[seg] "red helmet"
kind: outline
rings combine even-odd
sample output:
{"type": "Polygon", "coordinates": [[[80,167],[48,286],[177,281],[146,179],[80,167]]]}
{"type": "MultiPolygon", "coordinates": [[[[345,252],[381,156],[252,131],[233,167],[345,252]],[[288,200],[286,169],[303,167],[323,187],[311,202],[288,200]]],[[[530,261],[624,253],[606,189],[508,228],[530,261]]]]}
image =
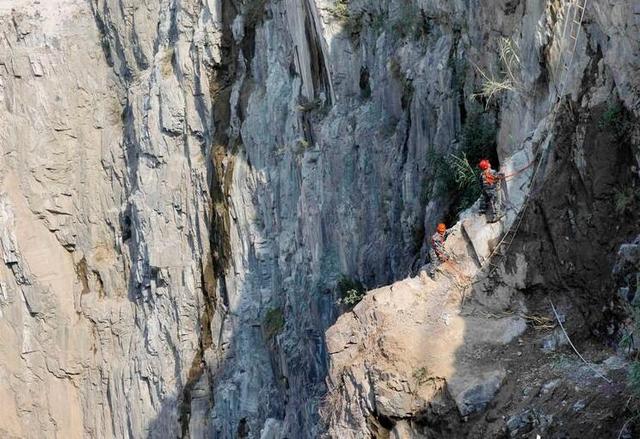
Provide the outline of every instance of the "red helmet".
{"type": "Polygon", "coordinates": [[[439,223],[436,230],[440,233],[442,233],[446,232],[446,225],[443,223],[439,223]]]}
{"type": "Polygon", "coordinates": [[[491,165],[489,161],[490,160],[484,159],[479,162],[479,168],[484,171],[485,170],[489,169],[491,166],[491,165]]]}

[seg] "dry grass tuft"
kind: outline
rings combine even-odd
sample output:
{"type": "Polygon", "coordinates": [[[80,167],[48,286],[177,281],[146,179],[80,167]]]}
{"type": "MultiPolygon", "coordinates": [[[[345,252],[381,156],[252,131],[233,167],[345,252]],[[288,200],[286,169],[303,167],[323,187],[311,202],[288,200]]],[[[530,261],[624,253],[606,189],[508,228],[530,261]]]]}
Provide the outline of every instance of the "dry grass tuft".
{"type": "Polygon", "coordinates": [[[521,65],[518,45],[512,40],[508,38],[501,38],[499,43],[498,52],[501,68],[499,74],[484,70],[474,63],[474,66],[482,78],[482,83],[479,92],[472,95],[472,98],[482,98],[486,101],[487,105],[498,95],[504,92],[514,92],[522,89],[521,81],[518,76],[521,65]]]}

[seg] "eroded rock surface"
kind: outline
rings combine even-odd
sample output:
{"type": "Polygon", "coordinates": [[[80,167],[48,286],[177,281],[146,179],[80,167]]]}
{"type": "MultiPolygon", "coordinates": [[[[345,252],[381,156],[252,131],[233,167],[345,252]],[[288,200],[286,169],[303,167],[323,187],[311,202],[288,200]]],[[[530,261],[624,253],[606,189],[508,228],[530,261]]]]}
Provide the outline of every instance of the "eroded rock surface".
{"type": "MultiPolygon", "coordinates": [[[[423,239],[449,206],[439,191],[432,157],[459,150],[464,122],[483,105],[470,102],[482,79],[473,65],[489,70],[498,67],[497,46],[503,35],[512,38],[520,48],[522,65],[517,91],[500,98],[498,154],[506,173],[518,171],[542,150],[554,147],[554,125],[549,117],[561,90],[567,91],[572,107],[587,110],[619,100],[627,115],[638,111],[638,10],[632,1],[594,3],[589,6],[570,73],[561,75],[566,56],[561,2],[538,2],[350,1],[347,17],[329,0],[269,1],[201,0],[10,0],[0,3],[0,245],[3,263],[0,269],[0,437],[275,437],[316,437],[328,430],[322,419],[328,373],[335,385],[343,361],[352,386],[334,408],[359,405],[356,418],[339,417],[331,432],[346,438],[359,428],[389,430],[398,438],[416,433],[409,418],[388,426],[384,417],[410,417],[427,406],[434,413],[481,410],[503,378],[499,363],[480,371],[473,357],[484,343],[507,343],[522,330],[522,318],[479,319],[459,314],[465,289],[455,286],[471,280],[496,245],[506,225],[486,226],[470,210],[450,244],[459,257],[459,272],[443,274],[437,285],[407,277],[425,252],[423,239]],[[325,334],[338,316],[334,285],[342,274],[379,288],[325,334]],[[469,345],[462,336],[478,326],[469,345]],[[378,410],[383,415],[373,421],[365,418],[378,410]]],[[[522,250],[517,269],[499,271],[506,282],[499,294],[481,296],[484,311],[524,310],[519,291],[529,256],[522,250]]],[[[510,225],[528,193],[533,168],[509,182],[510,225]]],[[[579,146],[573,159],[581,177],[590,175],[579,146]]],[[[547,179],[553,159],[541,163],[538,179],[547,179]]],[[[575,131],[572,142],[582,146],[586,132],[575,131]]]]}

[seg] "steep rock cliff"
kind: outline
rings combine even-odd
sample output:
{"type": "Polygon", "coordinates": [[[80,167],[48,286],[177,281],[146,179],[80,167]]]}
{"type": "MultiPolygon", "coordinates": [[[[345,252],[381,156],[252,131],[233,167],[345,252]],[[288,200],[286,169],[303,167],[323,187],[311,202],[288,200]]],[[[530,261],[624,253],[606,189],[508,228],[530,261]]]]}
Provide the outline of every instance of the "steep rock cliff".
{"type": "MultiPolygon", "coordinates": [[[[433,159],[461,149],[463,127],[479,107],[469,99],[483,80],[475,66],[489,72],[500,64],[497,49],[502,36],[517,42],[521,58],[517,88],[482,116],[500,124],[496,155],[512,171],[553,145],[559,124],[549,117],[560,97],[568,102],[558,113],[587,118],[591,109],[617,101],[629,119],[638,112],[638,10],[632,1],[589,4],[569,74],[562,69],[572,51],[563,35],[563,2],[446,2],[434,1],[216,0],[53,0],[45,2],[12,0],[1,4],[0,99],[6,108],[0,119],[1,236],[0,321],[2,335],[0,397],[5,411],[0,430],[5,437],[314,437],[328,430],[320,416],[330,364],[324,334],[337,317],[336,282],[344,274],[374,288],[408,276],[424,254],[422,239],[450,206],[439,189],[433,159]]],[[[569,175],[590,182],[582,156],[587,129],[579,120],[566,134],[577,172],[569,175]]],[[[517,206],[529,187],[526,179],[512,191],[517,206]]],[[[541,164],[540,180],[550,176],[557,157],[541,164]]],[[[638,161],[637,132],[629,141],[638,161]]],[[[519,251],[526,263],[530,251],[519,251]]],[[[347,423],[346,432],[360,427],[347,423]]]]}

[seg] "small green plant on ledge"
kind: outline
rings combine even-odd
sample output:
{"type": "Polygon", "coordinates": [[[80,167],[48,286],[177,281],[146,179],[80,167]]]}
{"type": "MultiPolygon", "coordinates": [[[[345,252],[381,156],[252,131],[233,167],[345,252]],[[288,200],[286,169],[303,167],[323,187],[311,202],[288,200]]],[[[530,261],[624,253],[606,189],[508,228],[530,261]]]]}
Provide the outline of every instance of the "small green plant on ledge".
{"type": "Polygon", "coordinates": [[[458,154],[453,154],[445,155],[436,153],[431,149],[428,159],[430,164],[435,170],[435,176],[439,183],[435,191],[435,195],[441,197],[453,197],[453,202],[452,209],[456,214],[470,207],[481,196],[481,191],[478,172],[470,162],[469,158],[464,151],[458,154]]]}
{"type": "Polygon", "coordinates": [[[600,120],[598,125],[600,129],[613,128],[618,128],[622,124],[623,120],[623,111],[621,106],[616,104],[611,104],[603,113],[600,120]]]}
{"type": "Polygon", "coordinates": [[[624,188],[620,187],[615,190],[614,195],[614,204],[616,213],[620,215],[630,213],[634,207],[640,203],[640,191],[636,188],[632,187],[628,187],[624,188]]]}
{"type": "Polygon", "coordinates": [[[309,141],[303,138],[301,138],[296,141],[296,148],[295,153],[299,155],[302,155],[309,149],[311,145],[309,141]]]}
{"type": "Polygon", "coordinates": [[[273,308],[267,312],[263,321],[263,328],[265,336],[268,340],[274,340],[277,335],[281,333],[285,325],[285,321],[283,312],[281,308],[273,308]]]}
{"type": "Polygon", "coordinates": [[[336,0],[334,6],[328,8],[327,11],[335,18],[343,22],[347,22],[351,16],[349,8],[348,0],[336,0]]]}
{"type": "Polygon", "coordinates": [[[495,156],[497,131],[494,119],[491,113],[484,112],[479,104],[472,104],[462,131],[461,147],[454,153],[447,154],[436,152],[434,148],[430,148],[427,153],[427,165],[432,171],[436,185],[429,188],[427,179],[423,191],[425,202],[433,197],[448,198],[451,202],[451,212],[457,214],[471,206],[481,195],[479,172],[476,165],[482,158],[490,158],[494,164],[498,162],[495,156]]]}
{"type": "Polygon", "coordinates": [[[598,127],[601,131],[608,132],[621,144],[631,141],[630,136],[634,128],[634,124],[628,116],[628,113],[622,104],[618,102],[610,104],[602,114],[598,123],[598,127]]]}
{"type": "Polygon", "coordinates": [[[298,111],[306,113],[306,112],[310,112],[319,109],[322,105],[322,101],[318,98],[311,100],[302,97],[298,106],[298,111]]]}
{"type": "Polygon", "coordinates": [[[360,282],[343,275],[338,282],[337,286],[340,297],[337,302],[351,308],[358,304],[366,294],[366,291],[363,284],[360,282]]]}
{"type": "Polygon", "coordinates": [[[356,39],[362,30],[363,12],[356,12],[352,11],[349,4],[349,0],[336,0],[334,5],[326,9],[329,14],[343,25],[345,29],[352,38],[356,39]]]}
{"type": "Polygon", "coordinates": [[[481,188],[479,182],[479,173],[475,166],[471,165],[466,154],[463,151],[460,156],[451,154],[448,157],[449,168],[453,171],[453,176],[460,194],[458,210],[464,210],[471,206],[481,196],[481,188]]]}

